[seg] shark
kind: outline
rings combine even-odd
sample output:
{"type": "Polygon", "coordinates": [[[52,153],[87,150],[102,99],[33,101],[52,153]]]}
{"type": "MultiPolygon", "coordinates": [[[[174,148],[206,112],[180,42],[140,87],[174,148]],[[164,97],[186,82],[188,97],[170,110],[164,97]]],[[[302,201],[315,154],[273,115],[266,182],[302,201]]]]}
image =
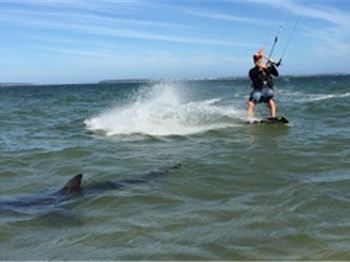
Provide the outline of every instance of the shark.
{"type": "Polygon", "coordinates": [[[67,202],[73,198],[79,196],[94,195],[102,193],[109,190],[115,190],[120,189],[128,185],[137,184],[143,184],[160,177],[164,176],[173,170],[181,168],[181,164],[178,163],[173,166],[149,172],[140,176],[137,178],[124,179],[116,181],[112,181],[92,182],[86,185],[82,184],[83,174],[75,174],[63,187],[56,191],[52,192],[47,192],[29,195],[13,199],[0,201],[0,211],[8,211],[19,212],[23,210],[30,209],[28,210],[56,207],[67,202]]]}

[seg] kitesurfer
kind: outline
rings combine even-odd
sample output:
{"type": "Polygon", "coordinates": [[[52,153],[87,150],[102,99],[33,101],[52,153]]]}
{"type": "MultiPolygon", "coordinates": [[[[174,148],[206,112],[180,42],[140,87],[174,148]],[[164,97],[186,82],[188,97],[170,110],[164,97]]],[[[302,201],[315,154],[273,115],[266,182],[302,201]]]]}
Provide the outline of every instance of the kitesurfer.
{"type": "Polygon", "coordinates": [[[253,91],[251,92],[247,106],[247,115],[248,121],[253,121],[253,116],[255,105],[259,103],[267,103],[270,110],[270,117],[276,117],[276,103],[274,98],[273,77],[278,77],[279,74],[277,70],[279,63],[275,63],[271,58],[266,58],[267,60],[266,64],[263,63],[264,55],[263,51],[261,48],[258,52],[253,55],[253,59],[255,66],[249,72],[249,76],[252,82],[253,91]]]}

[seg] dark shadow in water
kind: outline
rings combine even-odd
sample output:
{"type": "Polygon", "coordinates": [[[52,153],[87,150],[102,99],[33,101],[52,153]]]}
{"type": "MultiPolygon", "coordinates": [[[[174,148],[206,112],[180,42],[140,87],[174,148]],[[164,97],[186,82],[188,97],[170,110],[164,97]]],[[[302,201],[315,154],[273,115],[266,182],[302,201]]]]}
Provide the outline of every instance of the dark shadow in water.
{"type": "Polygon", "coordinates": [[[51,226],[65,226],[67,225],[76,226],[81,224],[80,220],[75,215],[73,212],[73,206],[78,203],[87,195],[96,195],[104,193],[106,191],[120,189],[128,185],[139,184],[143,184],[161,177],[167,174],[171,171],[180,168],[182,164],[175,164],[175,165],[154,171],[149,172],[134,179],[125,179],[114,182],[114,181],[93,182],[83,186],[82,183],[83,174],[78,174],[66,183],[64,187],[57,191],[52,193],[43,193],[26,196],[10,200],[6,200],[0,201],[0,212],[2,219],[8,222],[14,221],[13,223],[36,225],[40,226],[44,225],[51,226]]]}
{"type": "Polygon", "coordinates": [[[15,226],[16,228],[21,227],[29,227],[52,228],[59,228],[79,226],[83,225],[80,217],[73,213],[71,209],[67,208],[55,208],[52,210],[47,210],[30,214],[16,214],[16,220],[8,221],[11,226],[15,226]]]}

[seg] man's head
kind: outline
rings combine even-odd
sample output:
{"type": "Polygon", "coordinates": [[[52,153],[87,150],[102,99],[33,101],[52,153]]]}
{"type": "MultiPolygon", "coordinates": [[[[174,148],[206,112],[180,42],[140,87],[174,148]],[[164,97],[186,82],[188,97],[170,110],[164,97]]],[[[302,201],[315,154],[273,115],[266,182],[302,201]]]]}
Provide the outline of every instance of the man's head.
{"type": "Polygon", "coordinates": [[[256,52],[253,56],[253,60],[255,64],[259,64],[261,63],[264,56],[263,51],[263,49],[259,49],[258,52],[256,52]]]}

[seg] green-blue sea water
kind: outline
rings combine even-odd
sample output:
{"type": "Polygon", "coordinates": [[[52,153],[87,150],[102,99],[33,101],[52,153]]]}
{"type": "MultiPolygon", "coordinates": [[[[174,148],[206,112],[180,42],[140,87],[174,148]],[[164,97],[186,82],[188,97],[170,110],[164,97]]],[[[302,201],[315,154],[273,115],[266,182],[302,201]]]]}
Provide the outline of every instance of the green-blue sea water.
{"type": "MultiPolygon", "coordinates": [[[[160,81],[80,85],[6,87],[0,88],[0,202],[58,190],[75,174],[84,173],[83,186],[94,182],[136,179],[146,173],[181,163],[181,168],[170,172],[161,178],[89,196],[80,195],[54,207],[35,207],[14,212],[0,211],[0,260],[350,260],[350,110],[350,76],[283,77],[276,81],[276,98],[279,114],[287,117],[291,123],[287,126],[245,124],[246,102],[251,91],[248,79],[200,81],[160,81]]],[[[255,117],[261,119],[269,114],[266,105],[260,104],[256,106],[255,117]]]]}

